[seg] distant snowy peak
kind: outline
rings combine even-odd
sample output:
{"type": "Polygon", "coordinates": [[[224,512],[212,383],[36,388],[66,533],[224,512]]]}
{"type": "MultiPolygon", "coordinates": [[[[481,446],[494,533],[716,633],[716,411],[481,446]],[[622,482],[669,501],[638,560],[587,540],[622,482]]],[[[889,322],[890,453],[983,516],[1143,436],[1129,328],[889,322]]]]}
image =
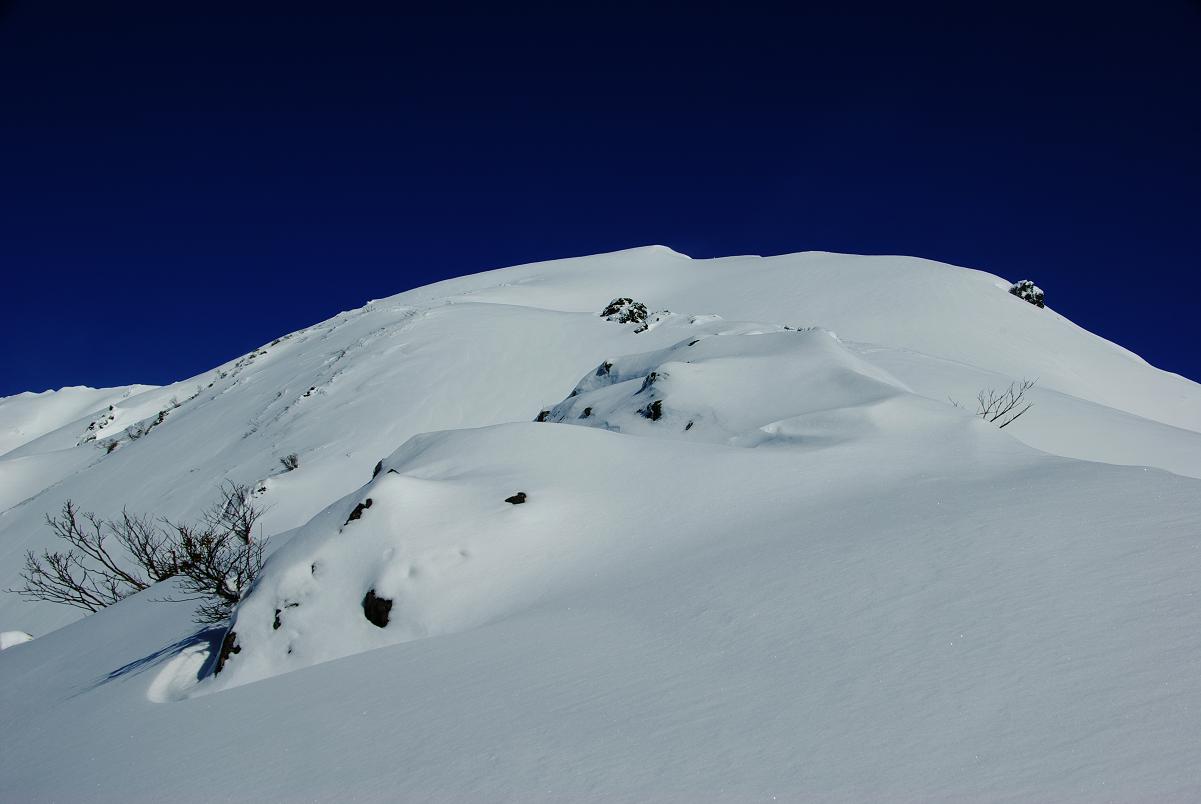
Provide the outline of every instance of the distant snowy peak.
{"type": "MultiPolygon", "coordinates": [[[[1201,388],[1183,378],[1153,368],[1135,354],[1077,325],[1050,308],[1040,309],[1007,292],[1013,282],[986,272],[914,257],[854,255],[810,252],[764,257],[745,256],[694,260],[666,250],[647,248],[527,265],[452,280],[395,296],[392,301],[431,301],[436,298],[595,313],[617,297],[635,300],[648,309],[715,313],[732,320],[814,324],[833,330],[847,341],[899,348],[1009,376],[1038,378],[1041,388],[1068,394],[1169,425],[1201,432],[1201,388]]],[[[1070,296],[1070,289],[1058,288],[1057,298],[1070,296]]]]}
{"type": "Polygon", "coordinates": [[[65,387],[56,391],[50,390],[40,393],[27,392],[0,399],[0,456],[8,453],[42,436],[94,412],[100,412],[109,406],[156,387],[149,385],[129,385],[112,388],[92,388],[84,386],[65,387]]]}

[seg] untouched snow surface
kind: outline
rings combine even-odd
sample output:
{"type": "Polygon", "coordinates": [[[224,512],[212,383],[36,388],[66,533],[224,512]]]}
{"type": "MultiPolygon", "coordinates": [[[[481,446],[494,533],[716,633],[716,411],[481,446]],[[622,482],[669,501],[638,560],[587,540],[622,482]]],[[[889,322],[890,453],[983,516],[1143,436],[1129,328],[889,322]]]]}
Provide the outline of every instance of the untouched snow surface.
{"type": "Polygon", "coordinates": [[[32,640],[33,636],[21,631],[5,631],[0,633],[0,651],[32,640]]]}
{"type": "Polygon", "coordinates": [[[84,416],[98,412],[131,396],[153,388],[144,384],[113,388],[96,389],[80,386],[39,393],[27,392],[0,399],[0,457],[45,434],[59,429],[84,416]]]}
{"type": "Polygon", "coordinates": [[[40,519],[68,498],[106,515],[130,509],[194,517],[225,477],[256,485],[273,551],[262,576],[234,613],[229,640],[239,649],[213,674],[225,627],[197,631],[187,606],[155,602],[171,590],[154,588],[80,621],[72,611],[0,595],[0,630],[39,634],[0,656],[0,799],[167,799],[680,800],[1004,798],[1058,800],[1201,797],[1201,608],[1201,388],[1010,294],[1002,278],[911,258],[812,254],[699,261],[656,247],[486,272],[401,294],[290,335],[190,381],[84,406],[0,457],[0,583],[14,586],[23,551],[51,545],[40,519]],[[971,415],[976,391],[1037,377],[1033,410],[1003,431],[971,415]],[[646,323],[609,322],[597,314],[618,296],[646,303],[646,323]],[[389,604],[384,628],[364,616],[367,596],[389,604]],[[300,467],[286,472],[278,459],[294,452],[300,467]]]}

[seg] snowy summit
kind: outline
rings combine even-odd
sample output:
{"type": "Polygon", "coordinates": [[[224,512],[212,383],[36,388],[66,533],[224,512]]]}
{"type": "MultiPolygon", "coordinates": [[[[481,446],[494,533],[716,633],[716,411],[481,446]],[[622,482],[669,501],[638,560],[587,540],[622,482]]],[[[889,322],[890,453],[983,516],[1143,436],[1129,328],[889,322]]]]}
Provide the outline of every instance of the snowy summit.
{"type": "Polygon", "coordinates": [[[812,254],[696,260],[659,246],[482,272],[370,302],[169,387],[76,388],[0,399],[0,588],[22,589],[32,562],[68,547],[50,525],[69,510],[120,523],[123,511],[165,528],[229,514],[229,488],[262,515],[237,534],[266,557],[207,619],[190,593],[187,558],[111,605],[65,606],[14,591],[0,595],[0,800],[635,800],[1192,799],[1201,796],[1201,606],[1201,385],[1163,371],[1057,314],[1036,285],[915,258],[812,254]]]}

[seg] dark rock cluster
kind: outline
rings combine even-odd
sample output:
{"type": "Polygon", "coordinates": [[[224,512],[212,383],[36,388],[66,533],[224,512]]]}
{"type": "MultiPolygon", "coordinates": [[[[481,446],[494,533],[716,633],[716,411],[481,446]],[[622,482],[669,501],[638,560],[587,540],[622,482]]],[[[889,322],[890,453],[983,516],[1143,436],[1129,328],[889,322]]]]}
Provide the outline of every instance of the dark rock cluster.
{"type": "Polygon", "coordinates": [[[1030,280],[1022,280],[1010,286],[1009,293],[1018,297],[1040,308],[1045,308],[1045,295],[1043,290],[1038,287],[1030,280]]]}

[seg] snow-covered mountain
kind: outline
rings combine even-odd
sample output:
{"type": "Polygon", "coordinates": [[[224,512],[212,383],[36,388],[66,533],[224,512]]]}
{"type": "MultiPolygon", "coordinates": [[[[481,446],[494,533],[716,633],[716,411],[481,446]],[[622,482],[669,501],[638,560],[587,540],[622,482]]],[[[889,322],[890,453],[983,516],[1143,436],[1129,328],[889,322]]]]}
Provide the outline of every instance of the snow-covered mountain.
{"type": "Polygon", "coordinates": [[[273,554],[227,627],[196,632],[188,605],[154,602],[170,593],[156,587],[93,615],[0,594],[0,631],[35,634],[0,654],[0,798],[410,798],[496,800],[627,798],[1191,797],[1199,795],[1201,611],[1195,603],[1201,540],[1201,386],[1151,366],[1133,354],[1007,292],[1011,283],[989,274],[912,258],[822,254],[694,260],[660,246],[485,272],[376,300],[176,385],[0,399],[0,587],[17,586],[24,552],[55,546],[43,519],[68,499],[106,516],[129,510],[195,518],[227,478],[254,487],[273,554]],[[1030,411],[1003,430],[974,416],[976,393],[1034,379],[1030,411]],[[619,296],[633,299],[624,315],[597,315],[619,296]]]}

